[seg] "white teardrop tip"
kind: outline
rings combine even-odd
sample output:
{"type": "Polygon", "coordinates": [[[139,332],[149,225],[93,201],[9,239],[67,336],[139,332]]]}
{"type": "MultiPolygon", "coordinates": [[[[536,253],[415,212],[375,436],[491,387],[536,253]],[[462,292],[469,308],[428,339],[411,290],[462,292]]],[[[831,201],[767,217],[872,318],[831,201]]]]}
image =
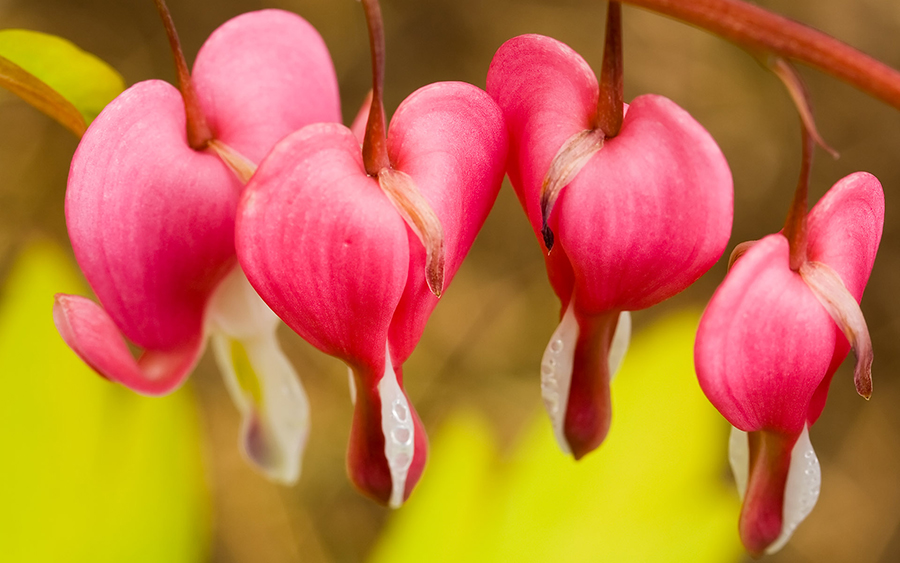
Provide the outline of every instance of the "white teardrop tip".
{"type": "Polygon", "coordinates": [[[389,503],[390,508],[397,508],[403,505],[408,474],[415,454],[415,428],[411,409],[407,400],[397,381],[388,347],[386,354],[386,362],[384,375],[378,385],[378,391],[381,402],[382,427],[385,443],[385,454],[391,474],[392,487],[389,503]]]}

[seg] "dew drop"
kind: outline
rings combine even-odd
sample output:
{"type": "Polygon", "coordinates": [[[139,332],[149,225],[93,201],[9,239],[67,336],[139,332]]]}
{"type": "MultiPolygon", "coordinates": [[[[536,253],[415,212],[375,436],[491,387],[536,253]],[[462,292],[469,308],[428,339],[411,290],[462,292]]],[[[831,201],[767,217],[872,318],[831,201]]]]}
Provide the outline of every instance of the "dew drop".
{"type": "Polygon", "coordinates": [[[557,339],[552,342],[550,346],[550,350],[555,353],[558,353],[562,351],[564,346],[563,347],[563,342],[561,339],[557,339]]]}
{"type": "Polygon", "coordinates": [[[411,437],[411,433],[408,428],[401,427],[397,427],[392,430],[391,435],[392,439],[397,443],[403,445],[409,444],[411,437]]]}
{"type": "Polygon", "coordinates": [[[553,367],[547,363],[543,363],[541,367],[541,371],[542,375],[551,375],[553,372],[553,367]]]}
{"type": "Polygon", "coordinates": [[[399,400],[394,402],[392,409],[392,413],[394,418],[399,422],[403,423],[407,421],[409,413],[407,407],[399,400]]]}

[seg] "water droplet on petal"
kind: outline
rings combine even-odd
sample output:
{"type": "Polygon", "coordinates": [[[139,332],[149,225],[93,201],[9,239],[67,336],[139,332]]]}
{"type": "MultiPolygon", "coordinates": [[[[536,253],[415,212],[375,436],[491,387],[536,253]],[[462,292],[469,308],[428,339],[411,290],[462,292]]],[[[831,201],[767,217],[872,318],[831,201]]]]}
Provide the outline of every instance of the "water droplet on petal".
{"type": "Polygon", "coordinates": [[[407,429],[402,427],[397,427],[392,430],[391,435],[392,439],[397,443],[403,445],[408,444],[411,440],[412,436],[411,432],[407,429]]]}
{"type": "Polygon", "coordinates": [[[406,422],[409,414],[408,410],[404,404],[399,401],[395,401],[392,408],[392,413],[395,419],[401,423],[406,422]]]}

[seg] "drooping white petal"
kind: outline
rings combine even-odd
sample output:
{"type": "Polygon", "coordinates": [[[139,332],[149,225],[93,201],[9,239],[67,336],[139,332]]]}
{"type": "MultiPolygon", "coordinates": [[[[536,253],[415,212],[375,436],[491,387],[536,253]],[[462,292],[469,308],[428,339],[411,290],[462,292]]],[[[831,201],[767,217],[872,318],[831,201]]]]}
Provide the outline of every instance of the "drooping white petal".
{"type": "Polygon", "coordinates": [[[378,392],[381,403],[382,429],[385,441],[385,453],[392,479],[392,488],[389,504],[391,508],[397,508],[403,504],[407,477],[415,452],[415,438],[414,425],[410,406],[397,381],[388,347],[386,354],[385,372],[378,385],[378,392]]]}
{"type": "MultiPolygon", "coordinates": [[[[778,539],[765,550],[768,555],[780,550],[787,543],[799,524],[809,515],[816,503],[819,495],[821,483],[821,468],[810,441],[808,429],[806,426],[793,447],[784,498],[782,531],[778,539]]],[[[740,497],[743,500],[747,487],[749,470],[749,449],[747,433],[732,427],[729,443],[729,460],[740,497]]]]}
{"type": "Polygon", "coordinates": [[[207,325],[216,359],[231,397],[242,416],[241,450],[247,458],[271,479],[287,484],[294,484],[299,477],[302,454],[309,435],[309,401],[296,373],[280,348],[275,334],[280,320],[257,295],[237,266],[222,282],[211,299],[207,314],[207,325]]]}
{"type": "MultiPolygon", "coordinates": [[[[579,334],[579,327],[574,311],[574,299],[570,301],[563,318],[551,337],[543,355],[541,365],[541,390],[546,409],[550,417],[555,437],[560,448],[566,454],[572,453],[564,434],[565,413],[570,391],[574,360],[574,355],[579,334]]],[[[630,342],[631,330],[631,317],[629,312],[623,311],[619,316],[608,357],[608,363],[611,382],[621,365],[630,342]]]]}
{"type": "Polygon", "coordinates": [[[809,514],[815,505],[819,496],[821,484],[821,470],[819,462],[811,444],[807,427],[806,426],[792,449],[790,468],[785,491],[782,532],[778,539],[766,549],[766,554],[772,554],[780,550],[788,541],[798,526],[809,514]]]}

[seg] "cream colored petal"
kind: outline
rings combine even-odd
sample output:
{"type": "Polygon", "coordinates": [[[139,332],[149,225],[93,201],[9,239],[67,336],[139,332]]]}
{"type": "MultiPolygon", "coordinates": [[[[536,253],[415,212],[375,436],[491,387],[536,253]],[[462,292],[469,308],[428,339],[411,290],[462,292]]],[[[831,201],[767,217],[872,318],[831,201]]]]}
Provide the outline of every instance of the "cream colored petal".
{"type": "Polygon", "coordinates": [[[242,417],[241,450],[249,460],[271,479],[287,484],[294,484],[300,476],[302,454],[309,435],[309,402],[296,373],[279,346],[276,331],[280,321],[254,291],[238,267],[219,286],[209,304],[207,321],[214,353],[228,390],[242,417]]]}

